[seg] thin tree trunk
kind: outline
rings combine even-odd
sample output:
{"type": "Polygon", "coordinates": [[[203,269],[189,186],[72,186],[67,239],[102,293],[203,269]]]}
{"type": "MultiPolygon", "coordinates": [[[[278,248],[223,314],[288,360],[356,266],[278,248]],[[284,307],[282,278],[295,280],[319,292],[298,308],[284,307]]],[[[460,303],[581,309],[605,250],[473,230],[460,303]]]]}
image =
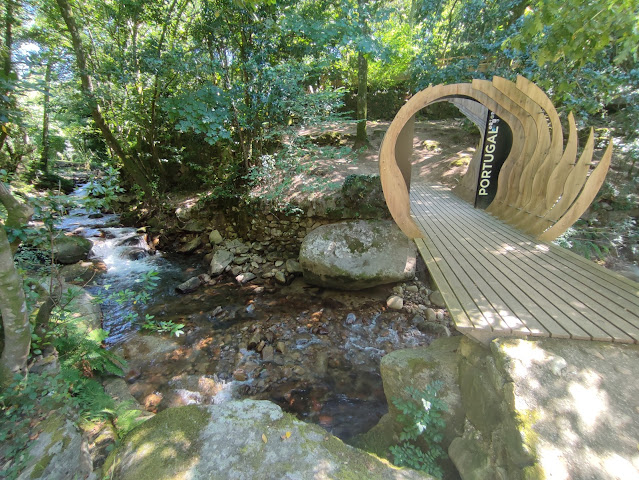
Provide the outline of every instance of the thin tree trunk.
{"type": "Polygon", "coordinates": [[[42,141],[41,168],[45,174],[48,170],[48,162],[50,154],[50,136],[49,132],[50,100],[50,89],[52,69],[52,61],[48,60],[46,67],[43,107],[42,141]]]}
{"type": "MultiPolygon", "coordinates": [[[[17,245],[10,245],[4,226],[0,224],[0,312],[2,318],[4,333],[4,346],[0,360],[0,386],[4,386],[10,383],[14,374],[25,374],[30,346],[31,335],[28,314],[22,281],[14,265],[13,254],[17,245]]],[[[16,199],[5,185],[0,182],[0,201],[5,207],[8,213],[6,226],[15,228],[26,224],[33,211],[30,207],[16,199]]]]}
{"type": "MultiPolygon", "coordinates": [[[[5,13],[5,28],[3,56],[3,75],[5,80],[9,81],[12,69],[12,44],[13,36],[12,29],[14,18],[14,0],[6,0],[5,13]]],[[[2,130],[0,133],[0,151],[3,147],[7,139],[8,135],[7,127],[4,124],[2,130]]],[[[2,100],[7,110],[11,108],[13,102],[13,98],[10,92],[4,92],[4,96],[10,100],[8,101],[2,100]]]]}
{"type": "MultiPolygon", "coordinates": [[[[366,131],[367,121],[367,88],[368,66],[368,61],[364,52],[358,51],[358,72],[357,77],[358,83],[356,116],[357,120],[357,130],[355,142],[355,147],[358,148],[369,144],[366,131]]],[[[367,0],[358,0],[358,14],[360,26],[363,35],[367,35],[369,30],[365,15],[365,5],[367,0]]]]}
{"type": "Polygon", "coordinates": [[[68,0],[56,0],[60,11],[69,32],[76,57],[76,61],[81,80],[82,90],[89,103],[92,117],[96,126],[101,132],[108,146],[122,162],[126,173],[150,196],[152,195],[149,180],[130,156],[126,154],[118,141],[104,119],[100,106],[96,100],[92,80],[87,67],[87,57],[81,39],[79,30],[75,21],[74,15],[68,0]]]}
{"type": "Polygon", "coordinates": [[[364,53],[360,52],[358,54],[358,81],[357,104],[357,130],[355,143],[357,147],[366,146],[368,142],[366,127],[367,127],[367,84],[368,62],[364,53]]]}

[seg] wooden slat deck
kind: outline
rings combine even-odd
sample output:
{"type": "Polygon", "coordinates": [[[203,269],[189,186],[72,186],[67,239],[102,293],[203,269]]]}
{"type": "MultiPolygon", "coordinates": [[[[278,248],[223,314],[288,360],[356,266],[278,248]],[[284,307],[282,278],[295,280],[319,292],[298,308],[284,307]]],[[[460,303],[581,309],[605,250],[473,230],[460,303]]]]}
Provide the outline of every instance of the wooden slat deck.
{"type": "Polygon", "coordinates": [[[412,184],[411,189],[412,214],[426,237],[415,241],[439,290],[442,294],[458,330],[483,342],[505,335],[551,337],[631,343],[639,342],[639,284],[627,279],[567,250],[551,244],[540,242],[459,199],[445,187],[420,184],[412,184]]]}

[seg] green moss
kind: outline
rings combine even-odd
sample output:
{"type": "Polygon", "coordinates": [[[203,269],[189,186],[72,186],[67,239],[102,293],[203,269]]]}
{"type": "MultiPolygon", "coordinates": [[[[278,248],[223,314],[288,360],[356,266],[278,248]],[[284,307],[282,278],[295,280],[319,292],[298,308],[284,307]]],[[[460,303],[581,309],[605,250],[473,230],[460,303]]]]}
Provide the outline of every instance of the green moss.
{"type": "Polygon", "coordinates": [[[536,462],[534,465],[526,467],[522,470],[522,476],[523,480],[546,480],[546,475],[542,467],[536,462]]]}
{"type": "Polygon", "coordinates": [[[525,445],[524,446],[535,459],[537,455],[537,446],[539,442],[539,438],[538,433],[534,430],[534,426],[539,420],[539,414],[534,410],[524,410],[516,412],[516,419],[522,439],[525,445]]]}
{"type": "Polygon", "coordinates": [[[36,479],[42,477],[51,460],[53,457],[53,455],[46,455],[41,457],[38,461],[34,466],[30,476],[31,479],[36,479]]]}
{"type": "MultiPolygon", "coordinates": [[[[128,478],[134,478],[138,480],[157,480],[173,478],[180,472],[186,470],[193,459],[189,457],[189,452],[198,450],[199,444],[199,438],[202,431],[206,426],[210,418],[209,412],[203,407],[192,405],[165,410],[146,422],[132,430],[123,443],[128,446],[129,450],[135,452],[138,457],[134,467],[128,469],[128,478]]],[[[117,473],[119,461],[118,456],[118,448],[108,457],[102,470],[107,477],[117,473]]]]}

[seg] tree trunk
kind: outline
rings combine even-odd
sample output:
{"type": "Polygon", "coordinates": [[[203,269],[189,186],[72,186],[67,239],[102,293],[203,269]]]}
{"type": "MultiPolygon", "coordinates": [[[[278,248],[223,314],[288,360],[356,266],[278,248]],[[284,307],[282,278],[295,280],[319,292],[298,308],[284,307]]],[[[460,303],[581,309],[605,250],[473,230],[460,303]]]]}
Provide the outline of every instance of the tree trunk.
{"type": "Polygon", "coordinates": [[[76,61],[81,80],[82,90],[89,104],[91,111],[91,115],[97,128],[100,130],[108,146],[122,162],[125,171],[150,197],[152,193],[149,180],[139,168],[133,159],[128,155],[125,152],[104,119],[100,106],[96,100],[91,76],[89,74],[87,63],[87,59],[78,28],[70,5],[68,0],[56,0],[59,9],[69,32],[76,57],[76,61]]]}
{"type": "MultiPolygon", "coordinates": [[[[28,314],[22,281],[14,265],[13,254],[17,245],[10,245],[4,226],[0,224],[0,309],[4,331],[4,347],[0,360],[0,386],[5,386],[11,382],[13,375],[17,373],[22,374],[26,373],[31,335],[28,314]]],[[[4,184],[0,182],[0,201],[5,207],[8,213],[6,226],[17,227],[26,224],[33,210],[25,204],[18,201],[4,184]]]]}
{"type": "Polygon", "coordinates": [[[356,148],[368,145],[368,141],[366,128],[367,124],[367,84],[368,62],[364,53],[360,52],[358,54],[358,81],[357,104],[357,130],[355,144],[356,148]]]}
{"type": "MultiPolygon", "coordinates": [[[[358,68],[357,81],[358,85],[356,114],[357,122],[357,130],[355,142],[355,148],[358,148],[369,145],[366,129],[367,121],[367,91],[368,61],[365,52],[360,50],[358,53],[358,68]]],[[[358,15],[362,36],[368,35],[369,31],[368,25],[365,14],[365,5],[367,0],[358,0],[358,15]]]]}
{"type": "MultiPolygon", "coordinates": [[[[14,0],[6,0],[5,13],[5,23],[4,48],[2,49],[3,59],[3,68],[2,73],[6,82],[9,82],[12,70],[12,38],[13,40],[12,28],[14,20],[14,0]]],[[[13,97],[10,91],[3,92],[3,97],[9,100],[2,100],[3,105],[3,109],[10,110],[13,105],[13,97]]],[[[8,137],[8,128],[3,124],[0,134],[0,151],[3,147],[8,137]]]]}
{"type": "Polygon", "coordinates": [[[49,115],[50,117],[50,89],[52,69],[52,61],[48,60],[46,65],[45,80],[43,106],[42,142],[41,162],[40,162],[42,171],[46,173],[48,170],[48,162],[50,154],[49,115]]]}

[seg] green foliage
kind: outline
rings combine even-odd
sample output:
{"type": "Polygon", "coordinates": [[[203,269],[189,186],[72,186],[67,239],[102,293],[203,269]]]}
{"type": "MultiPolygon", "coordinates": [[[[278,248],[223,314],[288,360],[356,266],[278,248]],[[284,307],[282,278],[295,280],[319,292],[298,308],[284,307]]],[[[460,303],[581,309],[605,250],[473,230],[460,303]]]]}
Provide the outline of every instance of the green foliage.
{"type": "Polygon", "coordinates": [[[639,43],[639,30],[636,25],[639,14],[639,6],[635,0],[595,0],[584,3],[575,1],[553,2],[538,0],[527,7],[521,31],[511,40],[512,45],[521,50],[525,50],[529,44],[539,45],[533,56],[540,65],[564,59],[582,66],[607,53],[613,57],[616,65],[627,61],[637,61],[637,47],[639,43]]]}
{"type": "Polygon", "coordinates": [[[124,189],[119,184],[119,173],[117,169],[109,165],[103,165],[102,176],[98,178],[92,178],[86,188],[87,197],[84,201],[84,205],[88,210],[102,211],[112,209],[113,202],[117,199],[118,194],[123,193],[124,189]]]}
{"type": "Polygon", "coordinates": [[[148,330],[159,333],[167,333],[171,335],[175,335],[177,337],[181,336],[184,332],[183,329],[185,325],[181,323],[176,324],[171,320],[165,321],[161,321],[155,320],[153,316],[147,314],[145,317],[145,322],[142,326],[142,328],[148,330]]]}
{"type": "Polygon", "coordinates": [[[393,404],[402,412],[398,417],[398,421],[404,426],[400,436],[401,444],[389,448],[396,465],[404,466],[423,471],[437,478],[442,478],[443,472],[438,463],[439,459],[446,455],[441,445],[445,424],[442,414],[447,410],[447,406],[437,395],[443,384],[441,381],[434,381],[421,391],[409,386],[406,390],[410,398],[406,400],[399,398],[392,399],[393,404]],[[424,451],[419,445],[427,445],[424,451]]]}

